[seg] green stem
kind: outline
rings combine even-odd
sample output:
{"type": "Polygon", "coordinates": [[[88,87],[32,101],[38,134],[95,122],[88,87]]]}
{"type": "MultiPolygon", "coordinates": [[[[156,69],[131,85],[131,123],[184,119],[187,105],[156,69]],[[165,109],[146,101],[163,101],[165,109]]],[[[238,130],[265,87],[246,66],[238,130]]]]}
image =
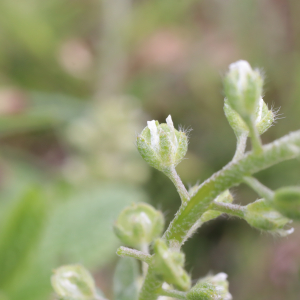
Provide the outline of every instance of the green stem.
{"type": "Polygon", "coordinates": [[[156,273],[151,266],[150,266],[142,287],[140,292],[138,300],[155,300],[158,298],[159,294],[158,292],[162,289],[162,286],[163,282],[157,278],[156,273]]]}
{"type": "MultiPolygon", "coordinates": [[[[178,212],[166,231],[164,237],[169,245],[178,245],[178,251],[185,240],[186,240],[191,229],[200,218],[204,212],[206,212],[214,199],[220,194],[226,190],[243,182],[244,178],[278,163],[290,159],[300,156],[300,130],[281,138],[263,147],[263,151],[259,154],[254,151],[245,154],[242,158],[237,161],[233,161],[228,164],[221,170],[213,175],[200,186],[197,192],[187,203],[183,202],[178,212]]],[[[144,282],[140,293],[139,300],[156,300],[158,297],[158,292],[162,287],[162,281],[158,280],[153,269],[150,267],[144,282]]]]}
{"type": "Polygon", "coordinates": [[[300,154],[300,131],[296,131],[263,147],[263,151],[259,154],[253,151],[244,155],[244,157],[237,161],[231,162],[201,185],[197,193],[192,197],[188,203],[181,206],[178,212],[166,231],[164,237],[168,242],[182,244],[191,228],[208,208],[211,203],[219,194],[228,189],[241,183],[245,177],[283,161],[298,157],[300,154]]]}
{"type": "Polygon", "coordinates": [[[248,132],[244,133],[243,133],[237,136],[237,145],[235,154],[233,158],[233,161],[235,161],[243,157],[243,156],[245,152],[247,141],[248,136],[248,132]]]}
{"type": "Polygon", "coordinates": [[[212,202],[209,208],[210,209],[236,216],[242,218],[244,217],[245,213],[245,208],[239,205],[237,205],[229,203],[216,202],[212,202]]]}
{"type": "Polygon", "coordinates": [[[150,264],[152,260],[152,256],[146,253],[144,253],[140,251],[122,246],[117,249],[117,255],[123,257],[131,257],[140,260],[145,263],[150,264]]]}
{"type": "Polygon", "coordinates": [[[150,255],[149,254],[149,245],[148,243],[144,243],[141,248],[143,254],[147,255],[149,258],[149,260],[147,261],[143,261],[142,264],[142,269],[143,277],[145,278],[147,274],[148,268],[148,264],[150,264],[152,260],[152,256],[150,255]]]}
{"type": "Polygon", "coordinates": [[[170,290],[160,289],[158,293],[163,296],[165,296],[175,298],[182,300],[186,300],[186,293],[184,292],[179,291],[175,290],[170,290]]]}
{"type": "Polygon", "coordinates": [[[273,201],[272,200],[274,196],[274,192],[265,186],[256,179],[250,176],[247,176],[243,178],[243,181],[259,194],[260,196],[269,201],[273,201]]]}
{"type": "Polygon", "coordinates": [[[254,121],[253,120],[249,120],[249,122],[247,122],[247,124],[249,128],[249,132],[251,140],[253,151],[254,153],[258,154],[262,153],[263,149],[261,141],[260,136],[257,129],[254,121]]]}
{"type": "Polygon", "coordinates": [[[182,203],[188,202],[190,199],[189,193],[188,192],[185,187],[176,171],[176,170],[174,166],[173,166],[163,172],[167,175],[173,183],[175,186],[180,196],[182,203]]]}

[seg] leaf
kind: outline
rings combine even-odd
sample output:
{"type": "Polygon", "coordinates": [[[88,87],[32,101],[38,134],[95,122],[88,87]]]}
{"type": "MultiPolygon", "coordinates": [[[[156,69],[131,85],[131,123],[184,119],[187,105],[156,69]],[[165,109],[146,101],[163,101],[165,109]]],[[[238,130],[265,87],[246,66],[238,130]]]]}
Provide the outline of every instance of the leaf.
{"type": "Polygon", "coordinates": [[[89,186],[71,191],[65,192],[60,189],[53,194],[52,202],[56,203],[48,223],[42,242],[36,252],[27,270],[23,272],[23,276],[10,291],[10,300],[36,300],[47,299],[52,290],[50,283],[51,271],[63,264],[76,263],[80,263],[90,269],[96,269],[108,262],[115,257],[115,251],[119,243],[117,238],[113,235],[113,223],[122,209],[133,202],[142,201],[146,200],[143,192],[134,187],[130,187],[118,184],[103,184],[96,186],[89,186]]]}
{"type": "Polygon", "coordinates": [[[45,222],[46,210],[47,205],[43,194],[39,188],[33,187],[23,194],[17,202],[13,206],[9,212],[7,211],[6,219],[3,221],[0,236],[0,288],[5,290],[10,285],[17,275],[19,271],[23,266],[40,239],[43,226],[45,222]]]}
{"type": "Polygon", "coordinates": [[[92,186],[77,190],[67,199],[61,199],[61,203],[54,212],[47,230],[43,246],[45,251],[59,254],[64,263],[71,263],[80,262],[89,268],[107,262],[108,257],[113,257],[118,241],[113,232],[113,224],[122,209],[132,203],[145,200],[144,194],[136,188],[113,184],[104,184],[97,187],[92,186]]]}
{"type": "Polygon", "coordinates": [[[121,258],[118,263],[116,269],[113,282],[114,286],[114,300],[136,300],[138,296],[138,284],[139,268],[138,263],[134,258],[121,258]]]}

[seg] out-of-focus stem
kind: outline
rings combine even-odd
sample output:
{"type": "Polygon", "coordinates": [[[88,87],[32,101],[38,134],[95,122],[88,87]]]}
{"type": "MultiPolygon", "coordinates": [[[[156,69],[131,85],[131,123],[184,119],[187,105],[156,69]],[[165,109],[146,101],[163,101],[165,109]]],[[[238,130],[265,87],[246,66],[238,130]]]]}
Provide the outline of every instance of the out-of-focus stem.
{"type": "Polygon", "coordinates": [[[130,19],[131,13],[131,4],[132,0],[101,0],[101,18],[98,57],[98,68],[96,78],[96,99],[102,99],[98,96],[116,95],[120,92],[126,75],[127,65],[127,53],[125,44],[126,34],[125,30],[130,19]]]}
{"type": "Polygon", "coordinates": [[[159,292],[160,295],[174,298],[182,300],[185,300],[186,298],[186,293],[184,292],[179,291],[175,290],[172,290],[160,289],[159,292]]]}
{"type": "Polygon", "coordinates": [[[153,257],[149,255],[149,245],[147,244],[143,244],[141,248],[142,252],[149,257],[150,257],[150,260],[146,261],[145,259],[142,263],[142,265],[143,277],[145,278],[147,274],[148,268],[148,264],[151,263],[152,258],[153,257]]]}
{"type": "Polygon", "coordinates": [[[250,176],[246,176],[245,178],[244,176],[244,182],[248,185],[259,194],[259,195],[267,200],[272,200],[274,196],[274,192],[265,186],[255,178],[250,176]]]}

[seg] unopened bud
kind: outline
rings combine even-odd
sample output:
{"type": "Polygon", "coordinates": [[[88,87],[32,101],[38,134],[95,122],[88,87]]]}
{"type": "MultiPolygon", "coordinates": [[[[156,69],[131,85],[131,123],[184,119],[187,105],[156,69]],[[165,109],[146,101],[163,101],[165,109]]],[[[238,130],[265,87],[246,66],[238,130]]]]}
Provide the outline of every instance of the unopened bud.
{"type": "Polygon", "coordinates": [[[287,229],[283,228],[291,222],[291,220],[285,217],[273,208],[271,204],[263,199],[260,199],[246,206],[245,219],[250,225],[258,229],[271,232],[272,233],[276,233],[281,236],[285,236],[290,234],[293,232],[293,228],[287,229]]]}
{"type": "Polygon", "coordinates": [[[143,203],[133,204],[122,211],[117,220],[114,226],[114,230],[119,239],[127,245],[132,247],[141,248],[142,245],[151,243],[153,240],[161,235],[164,227],[164,218],[161,212],[156,210],[151,206],[147,204],[143,203]]]}
{"type": "Polygon", "coordinates": [[[228,287],[227,274],[223,273],[220,273],[214,276],[208,276],[198,281],[198,282],[187,294],[187,300],[231,300],[232,298],[231,294],[229,292],[228,287]]]}
{"type": "Polygon", "coordinates": [[[145,161],[155,168],[161,171],[167,170],[172,166],[176,166],[181,162],[185,155],[187,151],[188,144],[188,140],[186,134],[182,131],[177,131],[174,126],[170,115],[166,120],[167,124],[164,123],[160,124],[156,121],[148,121],[148,125],[137,138],[137,145],[139,152],[145,161]]]}
{"type": "Polygon", "coordinates": [[[85,300],[91,300],[95,299],[96,295],[96,289],[93,277],[90,274],[83,266],[79,265],[66,265],[68,266],[63,266],[55,270],[51,278],[51,282],[53,287],[55,291],[59,297],[68,299],[85,300]]]}
{"type": "Polygon", "coordinates": [[[300,220],[300,187],[286,187],[284,188],[279,189],[275,192],[274,201],[274,207],[282,214],[287,217],[291,219],[298,220],[300,220]]]}
{"type": "Polygon", "coordinates": [[[190,289],[191,281],[189,276],[183,268],[184,262],[185,261],[183,253],[170,250],[162,239],[157,239],[154,244],[154,253],[155,253],[153,266],[158,276],[164,281],[175,286],[178,289],[184,291],[190,289]]]}
{"type": "Polygon", "coordinates": [[[263,80],[261,75],[258,70],[253,70],[248,62],[243,60],[232,63],[229,67],[229,71],[226,76],[224,80],[225,89],[225,93],[228,100],[228,103],[232,109],[233,109],[241,116],[244,121],[252,118],[253,119],[260,101],[262,93],[263,80]]]}

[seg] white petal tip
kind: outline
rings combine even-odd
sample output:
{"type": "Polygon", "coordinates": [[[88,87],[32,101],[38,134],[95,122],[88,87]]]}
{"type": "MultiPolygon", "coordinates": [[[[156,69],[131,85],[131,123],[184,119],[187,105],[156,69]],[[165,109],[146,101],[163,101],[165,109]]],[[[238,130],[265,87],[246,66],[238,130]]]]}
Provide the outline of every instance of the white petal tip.
{"type": "Polygon", "coordinates": [[[231,70],[238,69],[242,69],[246,71],[251,71],[251,67],[249,63],[247,61],[243,60],[239,60],[239,61],[232,63],[229,65],[229,69],[231,70]]]}

